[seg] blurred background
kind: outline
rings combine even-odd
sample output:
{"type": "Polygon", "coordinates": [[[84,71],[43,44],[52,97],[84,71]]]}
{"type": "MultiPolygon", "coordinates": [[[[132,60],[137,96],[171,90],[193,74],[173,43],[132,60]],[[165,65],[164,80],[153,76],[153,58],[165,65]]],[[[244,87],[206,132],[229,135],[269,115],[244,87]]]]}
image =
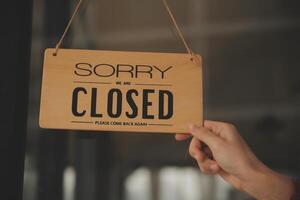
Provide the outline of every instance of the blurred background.
{"type": "MultiPolygon", "coordinates": [[[[298,125],[300,121],[300,3],[295,0],[229,0],[225,1],[209,0],[168,0],[188,42],[194,51],[202,55],[204,62],[205,118],[230,122],[235,124],[239,129],[241,134],[261,160],[274,169],[296,177],[300,169],[300,129],[298,125]]],[[[73,0],[34,0],[32,39],[32,50],[30,76],[30,91],[24,187],[23,200],[203,200],[250,200],[251,198],[233,189],[220,178],[206,176],[199,171],[195,162],[187,155],[188,142],[175,142],[173,135],[149,134],[140,134],[52,131],[40,129],[38,123],[43,56],[43,52],[46,47],[54,47],[62,33],[77,2],[73,0]]],[[[63,45],[64,48],[164,52],[186,52],[171,23],[161,0],[85,0],[63,45]]]]}

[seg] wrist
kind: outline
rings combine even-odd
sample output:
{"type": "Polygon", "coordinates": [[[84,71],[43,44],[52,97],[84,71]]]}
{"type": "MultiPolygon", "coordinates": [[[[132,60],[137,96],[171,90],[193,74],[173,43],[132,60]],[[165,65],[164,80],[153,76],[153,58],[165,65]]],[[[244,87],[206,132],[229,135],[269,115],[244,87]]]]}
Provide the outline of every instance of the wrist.
{"type": "Polygon", "coordinates": [[[272,170],[260,162],[257,168],[249,170],[249,175],[247,179],[242,183],[242,190],[246,192],[256,198],[260,200],[290,200],[293,194],[294,190],[294,185],[291,179],[276,172],[272,170]]]}

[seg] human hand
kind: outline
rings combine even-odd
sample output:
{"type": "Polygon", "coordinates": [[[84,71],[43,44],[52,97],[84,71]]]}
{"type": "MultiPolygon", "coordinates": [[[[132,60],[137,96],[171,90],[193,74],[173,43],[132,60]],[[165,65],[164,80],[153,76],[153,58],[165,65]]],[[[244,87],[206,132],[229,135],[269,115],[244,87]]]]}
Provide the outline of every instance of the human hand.
{"type": "Polygon", "coordinates": [[[291,196],[293,192],[293,185],[290,179],[275,172],[268,168],[260,161],[259,161],[233,125],[226,123],[210,121],[205,121],[203,127],[191,125],[190,130],[190,134],[177,134],[176,139],[180,141],[193,136],[189,149],[190,154],[197,162],[200,169],[205,173],[211,175],[219,175],[226,181],[239,190],[247,192],[254,197],[259,199],[276,200],[288,200],[291,196]]]}

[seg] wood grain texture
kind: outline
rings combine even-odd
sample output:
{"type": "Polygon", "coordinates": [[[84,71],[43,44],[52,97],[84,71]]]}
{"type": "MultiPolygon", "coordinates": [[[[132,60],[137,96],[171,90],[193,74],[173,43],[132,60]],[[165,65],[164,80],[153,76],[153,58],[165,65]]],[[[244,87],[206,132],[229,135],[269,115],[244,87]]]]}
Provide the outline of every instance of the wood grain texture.
{"type": "MultiPolygon", "coordinates": [[[[85,130],[102,131],[135,132],[168,133],[184,133],[188,131],[188,124],[193,123],[202,124],[203,120],[203,105],[202,64],[197,61],[198,59],[191,60],[190,54],[168,53],[152,53],[107,51],[64,49],[60,49],[57,56],[53,56],[55,49],[48,49],[45,51],[40,109],[40,127],[51,129],[85,130]],[[111,117],[108,113],[108,93],[113,88],[120,91],[122,95],[121,113],[119,117],[111,117]],[[136,90],[139,94],[130,96],[137,108],[137,116],[134,118],[128,118],[127,114],[132,115],[132,104],[128,103],[126,93],[131,90],[136,90]],[[173,95],[173,113],[171,117],[166,119],[159,119],[159,112],[163,114],[168,114],[169,96],[163,91],[167,91],[173,95]],[[78,112],[85,115],[78,117],[72,111],[74,88],[84,88],[85,91],[80,91],[76,97],[78,103],[75,107],[78,112]],[[94,94],[95,111],[98,116],[92,116],[92,93],[96,91],[94,94]],[[143,97],[143,90],[155,90],[148,94],[146,101],[150,104],[145,106],[145,94],[143,97]],[[147,119],[143,118],[143,110],[153,117],[155,119],[147,119]],[[164,102],[158,97],[161,91],[164,102]],[[163,105],[163,109],[159,110],[159,103],[163,105]]],[[[117,94],[113,92],[112,99],[113,99],[111,112],[117,114],[117,94]]],[[[202,57],[198,56],[200,62],[202,57]]]]}

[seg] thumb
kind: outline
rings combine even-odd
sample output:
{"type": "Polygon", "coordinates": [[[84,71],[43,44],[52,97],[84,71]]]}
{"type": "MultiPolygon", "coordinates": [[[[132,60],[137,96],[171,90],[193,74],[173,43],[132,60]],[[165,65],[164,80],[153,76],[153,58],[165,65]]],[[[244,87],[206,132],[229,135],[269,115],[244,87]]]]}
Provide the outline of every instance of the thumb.
{"type": "Polygon", "coordinates": [[[221,138],[214,134],[208,129],[204,127],[199,127],[193,124],[194,125],[190,125],[190,131],[193,136],[203,142],[207,145],[212,149],[217,146],[221,142],[221,138]]]}

